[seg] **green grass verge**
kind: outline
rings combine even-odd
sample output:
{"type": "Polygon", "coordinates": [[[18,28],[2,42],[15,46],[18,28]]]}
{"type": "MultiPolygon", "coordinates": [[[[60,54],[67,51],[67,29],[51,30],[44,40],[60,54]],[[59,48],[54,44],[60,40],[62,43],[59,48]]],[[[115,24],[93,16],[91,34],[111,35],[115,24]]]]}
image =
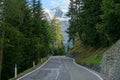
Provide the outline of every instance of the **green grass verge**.
{"type": "MultiPolygon", "coordinates": [[[[93,56],[85,58],[80,61],[84,63],[96,64],[100,64],[102,58],[102,54],[101,56],[93,57],[95,56],[91,57],[93,56]]],[[[78,62],[79,62],[79,61],[78,60],[78,62]]]]}
{"type": "Polygon", "coordinates": [[[41,59],[38,64],[36,66],[26,70],[23,72],[17,75],[17,78],[12,78],[8,80],[15,80],[20,77],[36,69],[40,66],[45,62],[47,61],[49,57],[44,57],[46,58],[42,58],[42,62],[41,59]]]}
{"type": "Polygon", "coordinates": [[[75,61],[78,63],[85,63],[96,64],[100,64],[102,57],[103,54],[105,50],[109,49],[107,48],[95,48],[90,46],[86,46],[79,41],[75,41],[77,42],[74,44],[74,47],[70,49],[70,52],[73,54],[78,53],[76,57],[75,56],[75,61]]]}

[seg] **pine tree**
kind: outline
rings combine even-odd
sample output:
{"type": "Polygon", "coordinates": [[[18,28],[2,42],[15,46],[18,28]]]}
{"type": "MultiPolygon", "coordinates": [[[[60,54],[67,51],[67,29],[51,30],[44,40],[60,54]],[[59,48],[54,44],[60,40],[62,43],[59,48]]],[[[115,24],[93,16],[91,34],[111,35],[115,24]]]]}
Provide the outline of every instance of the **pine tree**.
{"type": "Polygon", "coordinates": [[[32,62],[34,61],[34,57],[33,57],[35,53],[34,54],[34,50],[33,35],[33,28],[34,30],[33,24],[32,11],[31,13],[32,8],[31,7],[30,8],[28,4],[25,0],[21,2],[23,2],[23,4],[21,6],[21,10],[23,15],[22,18],[22,23],[20,27],[19,26],[19,31],[22,32],[25,37],[24,42],[23,46],[24,44],[23,49],[24,53],[21,55],[25,56],[23,58],[23,62],[21,66],[21,67],[25,67],[21,70],[25,70],[32,66],[32,62]]]}
{"type": "Polygon", "coordinates": [[[102,0],[93,1],[89,0],[83,0],[84,5],[83,8],[83,12],[81,14],[81,19],[82,23],[81,24],[79,33],[80,37],[80,38],[84,43],[85,44],[89,45],[96,46],[100,45],[99,42],[100,41],[99,34],[97,31],[96,25],[100,23],[101,22],[100,15],[102,14],[101,7],[102,0]]]}
{"type": "Polygon", "coordinates": [[[70,22],[70,26],[68,30],[69,36],[70,36],[70,40],[73,40],[74,43],[75,40],[77,36],[78,38],[78,34],[80,26],[79,24],[80,22],[80,14],[82,11],[83,3],[82,5],[82,0],[71,0],[68,14],[67,14],[70,18],[71,16],[70,22]]]}
{"type": "Polygon", "coordinates": [[[75,37],[79,37],[79,39],[86,45],[97,46],[101,43],[99,43],[101,39],[100,40],[100,35],[97,29],[98,25],[97,27],[97,24],[100,24],[101,20],[102,21],[100,17],[101,13],[102,15],[101,6],[102,0],[93,1],[89,0],[74,0],[76,1],[71,0],[71,3],[68,15],[71,17],[70,22],[69,34],[72,38],[72,35],[74,40],[77,38],[75,37]]]}
{"type": "Polygon", "coordinates": [[[105,32],[106,37],[107,35],[107,39],[109,43],[109,44],[113,44],[115,42],[120,39],[120,30],[119,32],[120,28],[120,1],[118,0],[103,0],[102,9],[104,13],[102,16],[103,23],[102,24],[103,28],[103,32],[105,32]]]}
{"type": "Polygon", "coordinates": [[[33,14],[32,12],[33,18],[33,28],[34,26],[33,34],[33,38],[34,36],[33,40],[35,43],[34,42],[35,46],[35,53],[34,57],[36,58],[34,58],[37,63],[40,58],[40,51],[43,46],[44,48],[43,41],[43,34],[44,30],[41,30],[45,27],[41,25],[44,24],[42,22],[42,18],[43,14],[41,6],[40,0],[33,0],[33,14]]]}
{"type": "Polygon", "coordinates": [[[70,24],[68,31],[70,40],[73,39],[73,41],[74,41],[77,31],[75,29],[75,17],[76,17],[75,13],[76,9],[75,6],[76,6],[74,1],[72,0],[71,0],[68,14],[67,14],[70,18],[71,16],[70,22],[69,20],[70,24]]]}
{"type": "MultiPolygon", "coordinates": [[[[4,0],[4,6],[2,14],[2,18],[4,18],[2,26],[4,26],[1,30],[1,25],[0,27],[0,31],[4,32],[5,33],[4,38],[4,44],[3,48],[0,46],[0,49],[4,53],[3,56],[3,63],[2,74],[2,78],[3,80],[7,80],[12,77],[14,76],[14,67],[16,63],[18,67],[18,73],[19,73],[31,67],[32,67],[32,62],[35,61],[36,61],[36,65],[40,58],[45,57],[49,54],[50,54],[50,45],[52,41],[52,37],[50,31],[50,24],[48,21],[44,19],[44,15],[42,9],[40,0],[33,0],[33,4],[31,8],[26,1],[27,0],[4,0]]],[[[1,45],[2,41],[3,38],[0,35],[0,45],[1,45]]]]}
{"type": "Polygon", "coordinates": [[[1,72],[2,68],[3,56],[3,46],[4,34],[3,28],[1,27],[3,27],[2,23],[3,25],[3,20],[2,16],[3,10],[3,1],[1,0],[0,3],[0,80],[1,80],[1,72]]]}
{"type": "Polygon", "coordinates": [[[17,0],[4,0],[4,8],[3,12],[4,14],[2,16],[4,19],[3,23],[5,35],[4,49],[3,60],[3,65],[4,63],[2,70],[2,79],[5,80],[9,79],[9,78],[14,76],[14,66],[16,63],[19,67],[18,66],[18,71],[21,71],[23,68],[22,69],[21,65],[24,59],[23,55],[24,53],[24,49],[23,49],[25,44],[24,44],[26,39],[23,33],[19,30],[23,23],[23,12],[21,8],[22,5],[23,7],[23,4],[26,5],[24,2],[25,1],[17,0]]]}

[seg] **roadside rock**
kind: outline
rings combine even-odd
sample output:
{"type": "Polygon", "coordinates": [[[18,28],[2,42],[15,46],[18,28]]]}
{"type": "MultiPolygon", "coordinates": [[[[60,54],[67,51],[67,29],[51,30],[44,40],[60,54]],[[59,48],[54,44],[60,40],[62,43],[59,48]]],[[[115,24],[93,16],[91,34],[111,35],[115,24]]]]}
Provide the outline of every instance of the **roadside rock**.
{"type": "Polygon", "coordinates": [[[101,65],[101,73],[105,74],[106,75],[110,77],[108,78],[111,78],[113,80],[120,80],[120,39],[118,42],[114,44],[111,48],[106,51],[103,55],[102,61],[100,67],[101,65]]]}

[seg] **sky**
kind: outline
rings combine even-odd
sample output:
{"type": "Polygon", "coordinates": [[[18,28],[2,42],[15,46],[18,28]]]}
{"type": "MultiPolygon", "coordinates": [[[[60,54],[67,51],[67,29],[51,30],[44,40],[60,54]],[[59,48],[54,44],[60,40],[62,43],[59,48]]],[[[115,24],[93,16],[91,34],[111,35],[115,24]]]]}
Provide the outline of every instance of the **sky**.
{"type": "Polygon", "coordinates": [[[56,7],[60,6],[66,9],[67,10],[68,10],[69,2],[71,1],[67,0],[41,0],[42,6],[43,8],[52,9],[56,7]]]}

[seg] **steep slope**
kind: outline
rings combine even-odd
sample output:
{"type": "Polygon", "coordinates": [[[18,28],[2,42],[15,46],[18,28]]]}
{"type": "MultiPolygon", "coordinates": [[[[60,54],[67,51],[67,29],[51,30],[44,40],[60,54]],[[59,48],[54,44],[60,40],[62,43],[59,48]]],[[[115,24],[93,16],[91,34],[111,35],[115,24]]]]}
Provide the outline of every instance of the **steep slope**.
{"type": "Polygon", "coordinates": [[[104,52],[107,48],[96,48],[89,46],[84,45],[83,43],[78,40],[78,42],[77,40],[73,46],[74,47],[70,49],[70,52],[75,59],[77,63],[93,64],[100,64],[102,57],[102,56],[104,52]]]}

